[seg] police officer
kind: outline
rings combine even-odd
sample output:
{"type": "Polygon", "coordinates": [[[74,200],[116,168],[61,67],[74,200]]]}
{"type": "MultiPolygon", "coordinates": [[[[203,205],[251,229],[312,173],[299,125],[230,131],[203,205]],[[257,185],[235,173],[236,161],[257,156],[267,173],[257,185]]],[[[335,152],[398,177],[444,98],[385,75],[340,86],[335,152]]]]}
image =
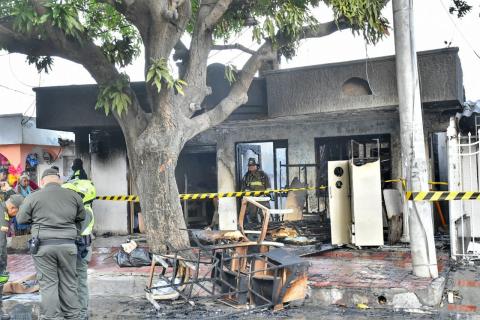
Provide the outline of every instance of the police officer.
{"type": "Polygon", "coordinates": [[[7,181],[0,181],[0,202],[3,202],[7,200],[11,195],[15,194],[15,192],[11,187],[7,181]]]}
{"type": "Polygon", "coordinates": [[[81,319],[88,319],[88,304],[89,300],[88,281],[88,264],[91,260],[92,250],[91,246],[92,242],[92,235],[94,224],[94,216],[92,207],[92,203],[96,196],[96,190],[93,184],[90,180],[74,180],[62,185],[63,188],[69,189],[79,194],[82,198],[86,213],[86,218],[81,226],[81,244],[79,247],[79,254],[77,254],[77,260],[76,267],[78,283],[78,295],[81,309],[80,316],[81,319]]]}
{"type": "MultiPolygon", "coordinates": [[[[244,176],[242,180],[242,191],[262,191],[270,188],[270,183],[269,179],[267,175],[263,170],[259,170],[259,166],[254,158],[249,158],[248,163],[248,171],[244,176]]],[[[247,206],[246,216],[248,223],[258,223],[257,211],[258,208],[253,205],[249,203],[247,206]]],[[[268,203],[265,205],[268,207],[268,203]]]]}
{"type": "Polygon", "coordinates": [[[3,286],[8,280],[8,273],[6,272],[7,262],[7,234],[9,230],[9,223],[10,219],[16,216],[18,210],[24,199],[24,197],[20,195],[11,195],[8,200],[4,202],[0,202],[0,319],[9,319],[10,317],[6,314],[3,313],[2,304],[3,286]]]}
{"type": "Polygon", "coordinates": [[[17,216],[18,223],[32,223],[32,238],[37,237],[40,243],[37,251],[32,253],[40,286],[42,319],[80,319],[80,310],[77,292],[77,281],[76,266],[77,252],[76,239],[79,234],[80,225],[85,219],[86,214],[81,197],[77,194],[60,187],[62,181],[57,171],[50,168],[43,172],[40,184],[42,189],[28,196],[23,203],[17,216]]]}

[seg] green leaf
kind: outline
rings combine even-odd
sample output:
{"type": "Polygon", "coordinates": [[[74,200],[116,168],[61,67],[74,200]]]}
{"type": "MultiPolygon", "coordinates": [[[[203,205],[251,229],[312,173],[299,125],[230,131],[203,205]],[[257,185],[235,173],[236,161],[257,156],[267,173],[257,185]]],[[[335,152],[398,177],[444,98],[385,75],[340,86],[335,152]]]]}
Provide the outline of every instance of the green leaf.
{"type": "Polygon", "coordinates": [[[231,84],[236,81],[236,74],[237,70],[235,66],[233,65],[226,65],[225,68],[225,77],[230,84],[231,84]]]}
{"type": "Polygon", "coordinates": [[[156,70],[154,68],[150,68],[147,74],[146,79],[147,82],[150,82],[155,75],[156,74],[156,70]]]}
{"type": "Polygon", "coordinates": [[[122,116],[123,112],[128,113],[128,108],[132,101],[128,93],[129,87],[129,80],[127,75],[121,74],[119,78],[111,83],[104,85],[99,86],[99,92],[95,109],[104,109],[106,115],[109,115],[110,111],[114,112],[115,111],[117,112],[118,116],[122,116]]]}
{"type": "Polygon", "coordinates": [[[146,76],[146,82],[149,83],[157,88],[159,94],[162,88],[177,90],[176,93],[181,91],[177,89],[177,85],[181,87],[182,86],[187,84],[181,80],[175,80],[172,75],[169,69],[167,61],[166,58],[154,59],[148,69],[146,76]]]}
{"type": "Polygon", "coordinates": [[[154,82],[157,88],[158,93],[160,93],[162,86],[162,85],[161,81],[159,77],[155,77],[157,78],[154,78],[154,82]]]}

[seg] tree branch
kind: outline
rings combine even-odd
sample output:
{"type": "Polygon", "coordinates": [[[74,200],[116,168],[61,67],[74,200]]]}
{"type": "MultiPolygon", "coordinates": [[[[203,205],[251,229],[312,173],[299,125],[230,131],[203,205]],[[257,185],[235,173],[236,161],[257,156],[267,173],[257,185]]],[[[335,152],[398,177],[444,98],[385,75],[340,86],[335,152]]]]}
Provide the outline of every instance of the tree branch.
{"type": "Polygon", "coordinates": [[[190,43],[190,47],[184,74],[184,79],[188,84],[185,90],[185,97],[188,97],[189,102],[185,103],[187,98],[181,97],[177,97],[177,104],[181,106],[183,114],[188,118],[193,114],[194,109],[189,107],[191,105],[198,105],[202,102],[204,98],[209,92],[206,83],[208,56],[213,44],[212,31],[205,28],[205,19],[212,11],[211,5],[202,3],[197,13],[196,21],[192,35],[192,39],[190,43]]]}
{"type": "MultiPolygon", "coordinates": [[[[263,62],[276,58],[275,50],[270,41],[266,41],[256,52],[254,52],[242,69],[237,80],[233,85],[228,95],[214,108],[206,112],[191,119],[189,135],[191,138],[203,131],[222,122],[230,116],[233,111],[243,104],[247,102],[248,98],[247,93],[253,79],[263,62]]],[[[345,29],[349,27],[348,23],[342,22],[332,21],[320,24],[314,27],[304,27],[303,34],[299,37],[302,39],[323,37],[331,34],[336,31],[345,29]]],[[[284,34],[279,33],[276,38],[276,46],[286,45],[290,40],[284,34]]]]}
{"type": "Polygon", "coordinates": [[[301,39],[316,38],[323,37],[331,34],[335,32],[350,28],[352,26],[344,19],[340,19],[337,21],[333,20],[325,23],[321,23],[315,26],[304,27],[303,31],[300,37],[301,39]]]}
{"type": "Polygon", "coordinates": [[[252,55],[256,53],[256,51],[249,48],[238,43],[234,43],[236,44],[218,45],[214,45],[212,48],[212,50],[240,50],[252,55]]]}
{"type": "MultiPolygon", "coordinates": [[[[207,1],[202,1],[199,8],[190,46],[188,62],[185,71],[185,81],[189,84],[185,91],[186,95],[190,98],[190,103],[182,104],[187,106],[182,109],[185,115],[189,118],[193,114],[194,110],[188,106],[193,105],[199,105],[210,91],[206,84],[206,75],[208,59],[213,43],[212,34],[214,26],[218,23],[228,9],[233,0],[211,0],[207,1]]],[[[179,103],[183,102],[181,98],[179,103]]]]}
{"type": "MultiPolygon", "coordinates": [[[[14,52],[29,55],[39,55],[56,56],[81,64],[92,76],[98,84],[107,84],[121,77],[114,65],[109,62],[99,47],[95,45],[85,34],[80,41],[72,38],[67,38],[63,31],[48,24],[44,24],[42,30],[36,29],[27,35],[14,31],[13,26],[12,19],[4,18],[0,20],[0,46],[10,52],[14,52]]],[[[114,114],[118,122],[126,134],[126,139],[131,138],[145,129],[147,120],[145,113],[141,108],[134,92],[129,88],[129,94],[132,99],[132,104],[129,112],[121,117],[114,114]]]]}
{"type": "Polygon", "coordinates": [[[205,16],[204,25],[206,30],[212,30],[213,28],[223,16],[228,9],[233,0],[218,0],[215,5],[214,7],[206,17],[205,16]]]}
{"type": "MultiPolygon", "coordinates": [[[[159,59],[168,59],[173,49],[179,42],[181,37],[184,33],[191,14],[191,5],[190,1],[177,0],[161,1],[155,1],[151,0],[147,2],[149,10],[147,15],[142,18],[148,20],[148,29],[145,35],[142,35],[145,51],[145,76],[151,65],[152,61],[156,61],[159,59]]],[[[172,90],[168,89],[163,89],[159,92],[151,85],[146,85],[148,100],[152,107],[152,112],[160,114],[169,113],[161,108],[168,108],[171,103],[166,104],[172,90]]]]}
{"type": "Polygon", "coordinates": [[[148,0],[98,0],[98,2],[105,3],[110,5],[127,19],[131,23],[137,28],[143,40],[147,34],[148,30],[148,19],[144,18],[148,16],[149,8],[147,4],[148,0]]]}
{"type": "Polygon", "coordinates": [[[203,131],[222,122],[237,108],[241,105],[247,102],[248,98],[247,93],[253,79],[256,73],[262,64],[263,61],[275,58],[274,50],[270,41],[267,41],[250,57],[240,72],[238,78],[232,86],[228,95],[214,108],[206,112],[191,119],[190,130],[188,133],[191,138],[203,131]]]}

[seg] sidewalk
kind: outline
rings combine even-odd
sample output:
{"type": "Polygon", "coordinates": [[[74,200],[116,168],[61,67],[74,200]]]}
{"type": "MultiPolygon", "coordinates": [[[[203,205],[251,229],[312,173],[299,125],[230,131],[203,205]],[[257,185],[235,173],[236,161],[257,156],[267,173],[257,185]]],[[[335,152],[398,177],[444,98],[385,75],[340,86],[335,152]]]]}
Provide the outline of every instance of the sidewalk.
{"type": "Polygon", "coordinates": [[[312,290],[312,296],[308,303],[315,305],[338,305],[348,307],[355,307],[359,304],[367,305],[371,308],[381,308],[430,310],[434,306],[439,304],[442,296],[446,276],[448,256],[445,252],[438,251],[438,264],[440,277],[435,280],[413,276],[411,255],[408,248],[395,248],[353,250],[343,249],[327,252],[315,257],[311,257],[312,266],[309,271],[309,279],[312,290]]]}
{"type": "MultiPolygon", "coordinates": [[[[471,267],[462,273],[450,270],[447,252],[437,250],[438,262],[440,277],[435,280],[415,277],[412,273],[412,261],[408,246],[391,248],[355,250],[351,249],[338,249],[305,258],[311,262],[309,273],[310,294],[305,302],[305,306],[292,312],[296,314],[304,314],[300,318],[311,318],[301,310],[324,310],[320,313],[325,315],[326,310],[337,310],[335,314],[339,314],[338,307],[353,311],[360,304],[384,314],[398,310],[421,312],[437,315],[475,314],[480,306],[480,275],[476,267],[471,267]],[[444,300],[442,309],[438,306],[444,297],[445,278],[447,281],[449,290],[460,291],[459,287],[468,287],[462,293],[462,300],[456,299],[453,307],[444,300]]],[[[156,313],[144,297],[144,291],[147,281],[149,267],[135,268],[119,268],[113,258],[113,254],[127,237],[113,237],[95,240],[92,262],[89,267],[90,298],[93,314],[112,319],[138,319],[154,317],[156,313]]],[[[26,254],[10,254],[8,267],[13,281],[35,272],[32,258],[26,254]]],[[[164,303],[164,316],[172,315],[173,310],[182,310],[185,316],[189,314],[185,304],[164,303]]],[[[23,298],[18,295],[10,300],[38,305],[38,296],[30,295],[23,298]]],[[[211,301],[209,308],[221,308],[215,302],[211,301]]],[[[197,312],[191,310],[191,316],[197,312]]]]}

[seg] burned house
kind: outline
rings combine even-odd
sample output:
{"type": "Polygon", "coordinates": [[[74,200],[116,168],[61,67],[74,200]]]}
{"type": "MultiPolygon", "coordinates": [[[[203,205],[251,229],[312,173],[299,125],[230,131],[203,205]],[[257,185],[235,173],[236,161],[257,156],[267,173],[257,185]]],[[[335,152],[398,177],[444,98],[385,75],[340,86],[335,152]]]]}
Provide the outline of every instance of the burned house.
{"type": "MultiPolygon", "coordinates": [[[[382,181],[401,177],[400,133],[395,64],[394,56],[271,71],[254,80],[248,92],[249,99],[223,123],[200,134],[187,144],[180,157],[177,168],[177,181],[180,193],[223,192],[239,190],[241,178],[245,172],[248,158],[255,157],[270,178],[272,188],[282,188],[289,185],[296,176],[300,183],[312,186],[327,185],[329,160],[348,160],[351,156],[380,158],[382,181]]],[[[76,132],[76,154],[84,160],[85,168],[96,184],[99,195],[118,195],[136,193],[129,174],[127,157],[121,131],[114,119],[94,110],[97,93],[96,85],[37,88],[37,127],[76,132]]],[[[418,58],[425,131],[429,146],[433,146],[432,134],[446,130],[450,114],[455,113],[464,99],[461,68],[457,47],[418,53],[418,58]]],[[[135,213],[137,209],[133,203],[96,201],[95,206],[97,232],[125,234],[132,231],[136,224],[135,213]]],[[[208,82],[214,93],[203,102],[203,109],[211,108],[228,93],[229,83],[225,80],[223,65],[209,66],[208,82]]],[[[212,201],[183,201],[186,222],[190,224],[209,224],[214,208],[212,201]]],[[[227,230],[236,229],[238,201],[234,198],[222,198],[219,203],[220,227],[227,230]]],[[[324,213],[328,206],[327,190],[309,191],[305,211],[324,213]]],[[[145,83],[131,84],[142,104],[146,106],[145,83]]],[[[285,199],[279,196],[271,204],[279,208],[284,205],[285,199]]],[[[430,154],[432,164],[439,162],[432,147],[430,154]]]]}

